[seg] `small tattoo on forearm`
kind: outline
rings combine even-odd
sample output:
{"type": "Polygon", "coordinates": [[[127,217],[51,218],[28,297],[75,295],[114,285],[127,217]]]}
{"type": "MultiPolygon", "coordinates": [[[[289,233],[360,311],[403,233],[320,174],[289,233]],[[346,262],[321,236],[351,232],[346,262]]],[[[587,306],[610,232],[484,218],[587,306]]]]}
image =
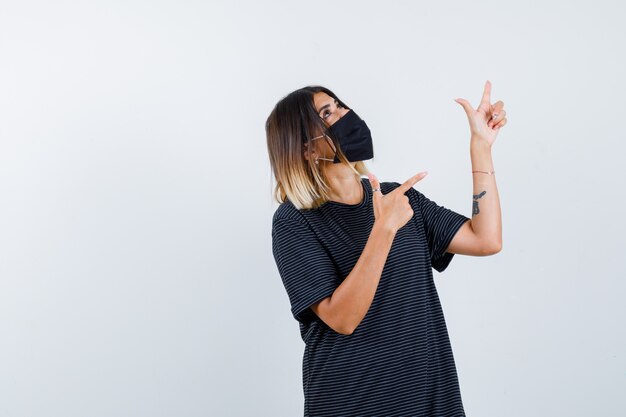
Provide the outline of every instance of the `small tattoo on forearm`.
{"type": "Polygon", "coordinates": [[[473,215],[479,214],[479,207],[477,199],[480,198],[486,194],[486,191],[483,191],[479,194],[473,195],[473,215]]]}

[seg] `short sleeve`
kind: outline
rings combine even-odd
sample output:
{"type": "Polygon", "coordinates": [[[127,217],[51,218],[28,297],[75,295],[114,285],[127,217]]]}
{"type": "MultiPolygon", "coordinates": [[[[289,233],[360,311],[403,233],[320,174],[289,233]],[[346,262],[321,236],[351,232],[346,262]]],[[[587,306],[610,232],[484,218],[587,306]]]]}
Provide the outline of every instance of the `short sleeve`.
{"type": "Polygon", "coordinates": [[[315,318],[315,314],[309,307],[313,304],[331,295],[341,282],[334,264],[328,253],[310,227],[303,221],[291,219],[274,219],[272,227],[272,248],[275,261],[281,278],[289,298],[293,317],[301,323],[305,323],[315,318]]]}
{"type": "Polygon", "coordinates": [[[407,193],[414,212],[419,212],[421,217],[427,238],[432,267],[439,272],[443,272],[447,267],[455,254],[446,251],[454,236],[463,224],[471,218],[466,216],[436,203],[417,190],[411,187],[407,193]]]}

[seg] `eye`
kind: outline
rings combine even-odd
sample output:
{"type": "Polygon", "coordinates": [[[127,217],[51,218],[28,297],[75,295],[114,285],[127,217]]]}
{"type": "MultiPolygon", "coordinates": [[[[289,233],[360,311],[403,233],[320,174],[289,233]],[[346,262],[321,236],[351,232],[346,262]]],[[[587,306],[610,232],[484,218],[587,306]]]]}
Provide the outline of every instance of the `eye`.
{"type": "MultiPolygon", "coordinates": [[[[323,119],[328,119],[326,118],[332,114],[333,113],[326,109],[323,113],[322,115],[323,119]]],[[[335,99],[334,102],[336,108],[342,108],[342,106],[337,102],[339,101],[335,99]]]]}

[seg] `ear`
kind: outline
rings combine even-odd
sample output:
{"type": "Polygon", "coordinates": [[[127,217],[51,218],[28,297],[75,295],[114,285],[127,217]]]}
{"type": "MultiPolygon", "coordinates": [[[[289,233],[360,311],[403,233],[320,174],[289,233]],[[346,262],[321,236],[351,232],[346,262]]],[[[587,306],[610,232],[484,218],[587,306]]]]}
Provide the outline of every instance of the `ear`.
{"type": "Polygon", "coordinates": [[[306,160],[313,158],[317,155],[317,153],[314,147],[313,148],[310,152],[308,149],[308,143],[305,142],[304,144],[304,148],[303,155],[306,160]]]}

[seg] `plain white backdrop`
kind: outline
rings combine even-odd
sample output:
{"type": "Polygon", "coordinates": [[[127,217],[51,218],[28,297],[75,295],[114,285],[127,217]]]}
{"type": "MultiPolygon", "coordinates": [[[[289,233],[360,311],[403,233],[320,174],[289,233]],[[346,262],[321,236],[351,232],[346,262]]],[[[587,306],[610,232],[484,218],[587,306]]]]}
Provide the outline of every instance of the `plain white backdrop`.
{"type": "Polygon", "coordinates": [[[415,187],[439,204],[471,216],[472,184],[467,117],[454,98],[463,97],[477,107],[486,80],[493,82],[492,101],[504,100],[508,121],[492,147],[503,218],[503,251],[483,258],[457,255],[445,273],[433,272],[447,322],[468,417],[621,416],[626,406],[626,372],[624,227],[626,52],[625,5],[617,1],[435,2],[395,1],[273,2],[111,1],[1,2],[0,9],[0,417],[60,416],[298,416],[303,410],[301,367],[304,346],[271,253],[272,179],[263,125],[276,101],[295,89],[317,83],[332,89],[368,123],[374,139],[375,158],[367,163],[381,181],[401,181],[425,169],[430,174],[415,187]]]}

